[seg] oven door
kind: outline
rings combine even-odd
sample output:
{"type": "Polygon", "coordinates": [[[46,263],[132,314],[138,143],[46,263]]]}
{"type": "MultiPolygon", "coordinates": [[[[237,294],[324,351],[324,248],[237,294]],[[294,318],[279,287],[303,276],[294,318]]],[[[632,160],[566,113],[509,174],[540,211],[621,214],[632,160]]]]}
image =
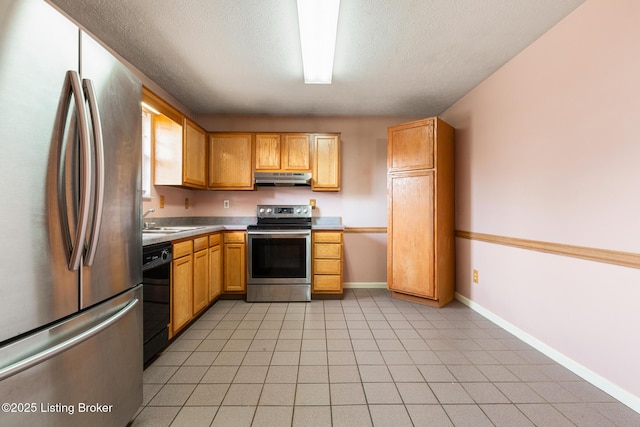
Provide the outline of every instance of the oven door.
{"type": "Polygon", "coordinates": [[[311,284],[311,230],[249,230],[248,235],[248,284],[273,284],[277,285],[294,284],[311,284]]]}

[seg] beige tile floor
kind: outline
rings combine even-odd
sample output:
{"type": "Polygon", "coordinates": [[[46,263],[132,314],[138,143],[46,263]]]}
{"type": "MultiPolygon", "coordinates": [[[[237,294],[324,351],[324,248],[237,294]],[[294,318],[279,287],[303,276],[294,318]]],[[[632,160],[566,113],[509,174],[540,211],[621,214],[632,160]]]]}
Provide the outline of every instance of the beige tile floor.
{"type": "Polygon", "coordinates": [[[322,300],[309,303],[252,303],[224,300],[216,303],[168,347],[144,372],[144,401],[132,426],[226,426],[486,426],[640,426],[640,415],[457,301],[440,310],[393,299],[384,289],[346,290],[343,300],[322,300]]]}

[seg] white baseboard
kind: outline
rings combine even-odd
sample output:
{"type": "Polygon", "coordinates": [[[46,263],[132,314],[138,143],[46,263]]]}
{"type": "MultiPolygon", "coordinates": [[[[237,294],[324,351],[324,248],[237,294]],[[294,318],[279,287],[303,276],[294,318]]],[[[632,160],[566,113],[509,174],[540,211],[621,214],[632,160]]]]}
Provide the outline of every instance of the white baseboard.
{"type": "Polygon", "coordinates": [[[594,372],[534,337],[464,296],[456,292],[455,297],[459,301],[489,320],[493,322],[509,332],[582,378],[594,385],[640,414],[640,397],[634,395],[594,372]]]}
{"type": "Polygon", "coordinates": [[[386,289],[387,287],[387,283],[385,282],[344,282],[343,284],[343,288],[346,289],[354,289],[367,288],[386,289]]]}

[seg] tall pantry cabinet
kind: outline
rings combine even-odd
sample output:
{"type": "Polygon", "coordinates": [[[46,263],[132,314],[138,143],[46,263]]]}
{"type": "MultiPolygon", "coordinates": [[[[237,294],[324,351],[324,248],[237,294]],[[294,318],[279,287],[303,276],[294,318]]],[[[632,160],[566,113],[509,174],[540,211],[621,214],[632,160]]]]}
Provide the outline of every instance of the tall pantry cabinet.
{"type": "Polygon", "coordinates": [[[455,287],[454,216],[454,131],[452,127],[437,117],[433,117],[399,125],[388,128],[388,172],[387,181],[388,203],[388,286],[394,297],[439,307],[453,300],[455,287]]]}

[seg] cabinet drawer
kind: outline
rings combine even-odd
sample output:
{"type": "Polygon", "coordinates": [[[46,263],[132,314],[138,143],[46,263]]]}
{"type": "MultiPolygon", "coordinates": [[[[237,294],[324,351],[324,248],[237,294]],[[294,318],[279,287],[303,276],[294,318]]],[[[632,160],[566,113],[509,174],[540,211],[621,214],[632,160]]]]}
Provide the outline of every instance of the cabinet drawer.
{"type": "Polygon", "coordinates": [[[173,258],[175,259],[188,255],[192,254],[193,250],[193,242],[194,241],[191,240],[182,242],[173,245],[173,258]]]}
{"type": "Polygon", "coordinates": [[[314,275],[313,290],[316,292],[334,292],[338,293],[342,291],[342,283],[340,275],[314,275]]]}
{"type": "Polygon", "coordinates": [[[341,251],[342,245],[338,244],[333,244],[315,243],[313,247],[313,255],[314,259],[318,258],[341,259],[341,251]]]}
{"type": "Polygon", "coordinates": [[[245,233],[243,232],[228,232],[224,233],[224,242],[227,243],[244,243],[245,241],[245,233]]]}
{"type": "Polygon", "coordinates": [[[209,236],[209,246],[213,246],[217,245],[221,243],[221,234],[219,233],[215,234],[213,234],[209,236]]]}
{"type": "Polygon", "coordinates": [[[201,250],[209,248],[208,247],[208,237],[206,236],[202,236],[204,237],[199,237],[194,239],[194,252],[197,252],[201,250]]]}
{"type": "Polygon", "coordinates": [[[318,259],[314,260],[313,267],[313,274],[330,274],[337,275],[341,274],[342,268],[342,262],[338,259],[318,259]]]}
{"type": "Polygon", "coordinates": [[[313,232],[313,241],[320,243],[320,242],[325,243],[342,243],[342,232],[313,232]]]}

